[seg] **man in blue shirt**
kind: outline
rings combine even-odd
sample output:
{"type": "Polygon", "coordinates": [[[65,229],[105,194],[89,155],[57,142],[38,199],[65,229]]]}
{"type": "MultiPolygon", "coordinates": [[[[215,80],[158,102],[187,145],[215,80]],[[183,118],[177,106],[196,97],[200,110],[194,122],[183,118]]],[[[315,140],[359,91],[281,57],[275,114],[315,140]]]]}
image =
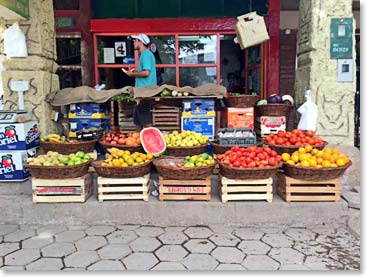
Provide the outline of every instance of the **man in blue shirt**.
{"type": "MultiPolygon", "coordinates": [[[[138,50],[140,54],[137,72],[134,68],[128,70],[122,69],[129,77],[135,77],[135,87],[142,87],[152,85],[157,85],[156,68],[155,69],[156,63],[155,57],[148,47],[150,40],[148,36],[144,34],[140,34],[135,36],[131,36],[134,40],[134,50],[138,50]]],[[[141,100],[141,102],[136,105],[134,112],[134,122],[139,128],[151,126],[152,122],[152,115],[151,111],[152,107],[152,100],[141,100]]]]}

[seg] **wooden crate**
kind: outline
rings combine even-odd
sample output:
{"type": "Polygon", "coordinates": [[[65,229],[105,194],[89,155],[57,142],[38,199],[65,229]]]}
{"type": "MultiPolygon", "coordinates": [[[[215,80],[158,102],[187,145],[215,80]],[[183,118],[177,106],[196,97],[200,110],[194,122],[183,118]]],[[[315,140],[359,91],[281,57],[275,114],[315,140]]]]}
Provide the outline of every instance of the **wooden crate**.
{"type": "Polygon", "coordinates": [[[163,105],[160,105],[153,108],[152,119],[152,123],[154,127],[158,128],[163,131],[172,131],[176,130],[179,131],[180,129],[180,108],[176,107],[163,105]]]}
{"type": "Polygon", "coordinates": [[[170,200],[204,200],[211,201],[211,181],[209,176],[205,179],[187,180],[178,180],[166,179],[160,176],[159,179],[159,201],[170,200]]]}
{"type": "Polygon", "coordinates": [[[220,185],[220,196],[223,203],[232,200],[265,200],[271,203],[273,199],[272,188],[273,179],[271,177],[266,179],[252,180],[229,179],[229,178],[219,175],[220,185]]]}
{"type": "Polygon", "coordinates": [[[93,191],[93,179],[92,174],[87,174],[82,177],[76,178],[72,178],[60,180],[54,179],[43,179],[32,177],[32,197],[34,203],[48,203],[71,202],[85,202],[92,193],[93,191]]]}
{"type": "Polygon", "coordinates": [[[277,192],[280,197],[287,202],[304,201],[333,201],[335,202],[340,200],[340,178],[333,179],[329,180],[317,181],[309,181],[297,179],[286,176],[283,174],[277,174],[277,192]]]}
{"type": "Polygon", "coordinates": [[[105,200],[131,200],[142,199],[145,201],[149,201],[149,195],[150,173],[142,177],[130,178],[112,178],[98,177],[97,182],[98,198],[99,202],[103,202],[105,200]]]}

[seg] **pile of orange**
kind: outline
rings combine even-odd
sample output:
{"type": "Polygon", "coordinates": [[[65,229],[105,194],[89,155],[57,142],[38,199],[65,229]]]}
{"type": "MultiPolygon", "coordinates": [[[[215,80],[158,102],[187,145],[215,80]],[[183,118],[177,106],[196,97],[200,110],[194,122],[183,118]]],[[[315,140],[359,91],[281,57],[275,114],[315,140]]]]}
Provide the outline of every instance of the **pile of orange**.
{"type": "Polygon", "coordinates": [[[130,151],[126,150],[119,150],[114,152],[110,155],[103,161],[101,165],[104,166],[122,167],[135,166],[142,165],[148,162],[153,159],[153,155],[149,153],[148,154],[137,152],[135,152],[131,154],[130,151]]]}
{"type": "Polygon", "coordinates": [[[333,167],[340,167],[344,166],[348,164],[349,160],[348,156],[342,153],[338,149],[330,148],[325,148],[321,150],[314,148],[310,145],[306,145],[305,147],[301,147],[296,151],[291,154],[287,153],[282,153],[282,160],[287,163],[293,165],[305,167],[314,167],[318,168],[333,167]]]}

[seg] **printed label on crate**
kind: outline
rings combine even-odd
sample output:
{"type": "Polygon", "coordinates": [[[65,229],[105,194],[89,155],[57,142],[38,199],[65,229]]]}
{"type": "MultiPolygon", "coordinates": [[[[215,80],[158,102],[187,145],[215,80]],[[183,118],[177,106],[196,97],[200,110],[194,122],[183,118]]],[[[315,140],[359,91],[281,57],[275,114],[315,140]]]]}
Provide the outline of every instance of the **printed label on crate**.
{"type": "Polygon", "coordinates": [[[260,118],[260,123],[266,127],[269,128],[277,128],[282,126],[285,125],[286,121],[286,117],[285,116],[277,117],[273,117],[263,116],[261,117],[260,118]]]}
{"type": "Polygon", "coordinates": [[[99,116],[103,116],[107,113],[106,104],[104,103],[100,104],[96,103],[78,103],[76,104],[71,104],[70,106],[69,117],[72,116],[72,118],[76,118],[80,117],[85,118],[85,117],[98,118],[103,118],[99,116]]]}
{"type": "Polygon", "coordinates": [[[0,124],[0,150],[24,150],[36,147],[38,147],[40,143],[40,135],[38,127],[38,123],[35,121],[31,121],[24,123],[12,123],[0,124]]]}
{"type": "Polygon", "coordinates": [[[229,128],[243,128],[247,127],[252,129],[253,131],[254,127],[254,109],[255,108],[252,107],[248,108],[227,108],[223,114],[225,118],[223,122],[227,122],[228,129],[229,128]]]}
{"type": "Polygon", "coordinates": [[[209,141],[214,139],[215,131],[215,117],[181,117],[181,130],[193,131],[199,133],[200,133],[208,137],[209,137],[209,141]]]}
{"type": "Polygon", "coordinates": [[[186,117],[202,115],[200,116],[215,116],[215,105],[214,107],[215,101],[212,99],[191,99],[189,100],[183,100],[182,105],[182,116],[186,117]]]}
{"type": "Polygon", "coordinates": [[[80,187],[37,187],[35,190],[36,194],[40,196],[43,195],[80,195],[82,192],[82,188],[80,187]]]}
{"type": "Polygon", "coordinates": [[[30,173],[26,165],[26,161],[28,157],[35,156],[36,152],[36,148],[31,149],[24,151],[0,151],[0,181],[20,181],[24,180],[30,176],[30,173]]]}
{"type": "Polygon", "coordinates": [[[205,187],[167,187],[167,192],[165,193],[206,193],[205,191],[205,187]]]}

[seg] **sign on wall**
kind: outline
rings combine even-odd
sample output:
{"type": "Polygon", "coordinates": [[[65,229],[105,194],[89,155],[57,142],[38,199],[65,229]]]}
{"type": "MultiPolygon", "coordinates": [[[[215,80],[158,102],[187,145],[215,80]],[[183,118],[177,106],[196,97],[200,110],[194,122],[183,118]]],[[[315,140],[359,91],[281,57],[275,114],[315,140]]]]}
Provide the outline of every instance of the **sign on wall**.
{"type": "Polygon", "coordinates": [[[331,28],[330,51],[330,59],[351,59],[353,51],[352,47],[353,47],[353,18],[331,18],[331,28]]]}
{"type": "Polygon", "coordinates": [[[29,0],[0,0],[0,15],[6,19],[29,19],[29,0]]]}

